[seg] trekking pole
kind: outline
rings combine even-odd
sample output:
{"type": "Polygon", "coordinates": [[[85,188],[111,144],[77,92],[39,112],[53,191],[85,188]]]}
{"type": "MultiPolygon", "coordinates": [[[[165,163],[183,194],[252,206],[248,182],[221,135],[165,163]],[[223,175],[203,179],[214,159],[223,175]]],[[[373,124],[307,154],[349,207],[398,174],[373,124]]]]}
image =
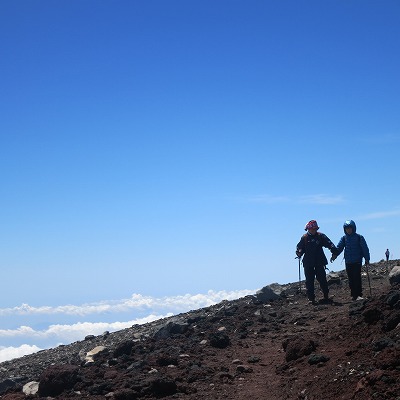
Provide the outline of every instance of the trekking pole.
{"type": "Polygon", "coordinates": [[[370,278],[368,269],[368,265],[366,263],[365,266],[366,270],[369,286],[370,295],[372,298],[372,294],[371,285],[370,278]]]}
{"type": "Polygon", "coordinates": [[[301,293],[301,256],[297,257],[294,258],[299,260],[299,272],[298,270],[299,276],[299,293],[301,293]]]}

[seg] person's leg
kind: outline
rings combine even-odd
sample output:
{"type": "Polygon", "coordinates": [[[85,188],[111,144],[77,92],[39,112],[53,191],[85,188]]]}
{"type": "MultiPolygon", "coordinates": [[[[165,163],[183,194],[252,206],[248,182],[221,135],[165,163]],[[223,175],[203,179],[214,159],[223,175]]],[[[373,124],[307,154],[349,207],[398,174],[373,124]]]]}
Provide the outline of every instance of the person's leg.
{"type": "Polygon", "coordinates": [[[304,272],[306,280],[306,284],[307,296],[310,301],[314,301],[315,299],[314,286],[315,272],[314,267],[306,266],[304,268],[304,272]]]}
{"type": "Polygon", "coordinates": [[[326,277],[325,266],[319,266],[315,268],[316,274],[317,281],[319,282],[319,283],[325,299],[329,299],[328,298],[329,289],[326,277]]]}
{"type": "Polygon", "coordinates": [[[355,297],[359,297],[358,296],[362,297],[362,283],[361,272],[362,264],[361,262],[359,263],[355,263],[353,264],[354,274],[354,285],[355,297]]]}
{"type": "Polygon", "coordinates": [[[346,271],[347,273],[349,286],[352,298],[354,299],[358,296],[355,294],[354,285],[355,285],[354,282],[355,278],[354,277],[354,269],[352,268],[353,264],[347,263],[346,264],[346,271]]]}
{"type": "Polygon", "coordinates": [[[361,267],[362,265],[360,261],[359,263],[352,263],[346,264],[346,270],[349,280],[349,284],[352,298],[355,299],[360,296],[361,298],[362,296],[362,290],[361,267]]]}

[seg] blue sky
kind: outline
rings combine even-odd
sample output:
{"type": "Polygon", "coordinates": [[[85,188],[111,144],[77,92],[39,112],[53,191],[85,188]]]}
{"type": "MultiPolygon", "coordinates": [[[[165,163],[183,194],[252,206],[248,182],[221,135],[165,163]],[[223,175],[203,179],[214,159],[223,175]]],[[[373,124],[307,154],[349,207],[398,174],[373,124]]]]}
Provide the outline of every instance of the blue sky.
{"type": "MultiPolygon", "coordinates": [[[[400,218],[397,159],[400,140],[400,56],[398,50],[400,4],[396,1],[168,1],[5,1],[0,2],[0,169],[0,221],[0,265],[3,276],[1,310],[0,346],[34,345],[34,338],[24,337],[25,342],[9,343],[4,332],[35,324],[38,330],[56,324],[86,322],[61,311],[68,305],[79,309],[89,304],[122,303],[136,295],[162,300],[216,293],[244,294],[273,282],[288,283],[299,278],[294,250],[308,220],[317,219],[322,230],[337,244],[345,219],[354,219],[370,248],[372,262],[381,260],[388,246],[394,258],[400,258],[398,225],[400,218]],[[43,313],[43,306],[58,312],[43,313]]],[[[146,315],[118,315],[111,308],[106,315],[97,311],[85,321],[114,323],[117,317],[129,321],[146,315]]],[[[158,315],[185,309],[160,309],[158,315]]],[[[344,269],[339,259],[329,268],[344,269]]]]}

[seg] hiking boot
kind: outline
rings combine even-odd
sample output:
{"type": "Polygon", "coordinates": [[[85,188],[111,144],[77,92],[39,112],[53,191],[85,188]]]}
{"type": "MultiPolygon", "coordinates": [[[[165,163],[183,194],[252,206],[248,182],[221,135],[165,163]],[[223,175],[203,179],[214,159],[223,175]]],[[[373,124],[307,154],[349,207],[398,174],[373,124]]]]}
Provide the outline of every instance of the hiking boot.
{"type": "Polygon", "coordinates": [[[308,305],[315,305],[316,304],[315,299],[311,300],[313,299],[309,300],[311,299],[308,300],[308,305]]]}
{"type": "Polygon", "coordinates": [[[358,301],[363,300],[365,299],[361,296],[358,296],[355,300],[358,301]]]}

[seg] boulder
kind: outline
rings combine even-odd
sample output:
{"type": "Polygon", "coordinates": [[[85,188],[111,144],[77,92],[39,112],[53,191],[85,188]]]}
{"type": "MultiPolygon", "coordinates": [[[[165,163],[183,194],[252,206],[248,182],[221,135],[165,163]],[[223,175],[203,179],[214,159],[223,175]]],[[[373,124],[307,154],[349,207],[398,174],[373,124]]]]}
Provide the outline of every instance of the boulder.
{"type": "Polygon", "coordinates": [[[32,382],[29,382],[24,385],[22,390],[25,395],[34,395],[38,392],[39,386],[39,382],[34,381],[30,381],[32,382]]]}
{"type": "Polygon", "coordinates": [[[68,365],[55,365],[50,367],[43,371],[40,376],[39,383],[39,391],[38,389],[39,396],[44,397],[49,396],[53,397],[57,396],[63,392],[67,390],[72,389],[77,381],[78,374],[79,368],[75,366],[67,364],[68,365]]]}
{"type": "Polygon", "coordinates": [[[126,340],[128,341],[124,341],[117,345],[113,352],[113,356],[115,357],[119,357],[123,355],[130,355],[133,347],[134,345],[134,341],[130,340],[126,340]]]}
{"type": "Polygon", "coordinates": [[[11,379],[5,379],[4,381],[0,382],[0,394],[2,394],[6,392],[9,389],[17,387],[18,383],[11,379]]]}
{"type": "Polygon", "coordinates": [[[255,299],[260,302],[262,303],[266,303],[269,301],[279,299],[284,293],[284,287],[276,283],[270,285],[269,285],[268,285],[257,291],[255,295],[255,299]]]}
{"type": "Polygon", "coordinates": [[[329,286],[335,284],[341,284],[340,274],[333,272],[329,272],[331,273],[327,274],[327,281],[329,286]]]}
{"type": "Polygon", "coordinates": [[[308,362],[310,365],[314,365],[328,362],[330,358],[328,356],[321,354],[313,354],[308,358],[308,362]]]}
{"type": "Polygon", "coordinates": [[[151,396],[159,398],[164,397],[171,396],[177,393],[177,386],[175,381],[169,378],[165,377],[160,377],[156,376],[155,378],[150,381],[150,384],[147,390],[144,390],[151,396]]]}
{"type": "Polygon", "coordinates": [[[222,349],[225,348],[230,345],[230,340],[228,335],[224,332],[218,332],[214,333],[210,333],[208,338],[209,338],[210,345],[213,347],[222,349]]]}
{"type": "Polygon", "coordinates": [[[391,285],[393,285],[397,283],[400,283],[400,266],[394,266],[392,270],[390,272],[388,278],[389,276],[389,281],[391,285]]]}
{"type": "Polygon", "coordinates": [[[399,290],[395,290],[395,291],[388,292],[390,293],[386,296],[385,300],[386,302],[390,307],[395,308],[398,303],[399,305],[400,299],[400,292],[399,290]]]}
{"type": "Polygon", "coordinates": [[[160,328],[154,335],[155,340],[156,339],[165,339],[175,334],[183,334],[187,331],[189,326],[187,323],[175,322],[170,322],[160,328]]]}
{"type": "Polygon", "coordinates": [[[396,328],[400,323],[400,310],[393,311],[390,315],[385,318],[383,325],[383,330],[387,332],[388,331],[390,331],[396,328]]]}
{"type": "Polygon", "coordinates": [[[108,350],[106,347],[102,346],[97,346],[90,351],[86,353],[85,359],[86,363],[90,363],[94,362],[94,361],[99,354],[109,351],[108,350]]]}
{"type": "Polygon", "coordinates": [[[298,359],[304,356],[309,355],[316,349],[316,345],[314,341],[309,339],[304,338],[300,336],[290,338],[286,339],[282,344],[284,350],[286,354],[285,358],[287,362],[298,359]]]}

